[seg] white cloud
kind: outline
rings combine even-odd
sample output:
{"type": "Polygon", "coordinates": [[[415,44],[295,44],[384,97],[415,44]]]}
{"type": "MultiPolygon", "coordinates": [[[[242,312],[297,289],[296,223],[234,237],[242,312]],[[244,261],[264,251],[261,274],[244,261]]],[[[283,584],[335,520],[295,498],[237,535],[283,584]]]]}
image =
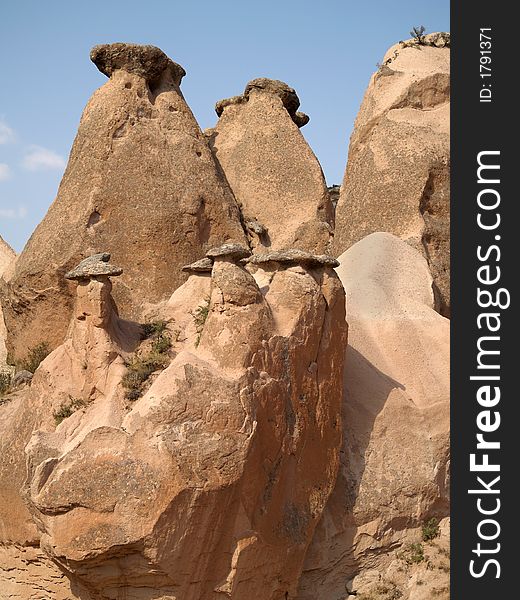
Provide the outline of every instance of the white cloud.
{"type": "Polygon", "coordinates": [[[4,121],[0,119],[0,144],[6,144],[14,140],[14,132],[4,121]]]}
{"type": "Polygon", "coordinates": [[[66,162],[64,158],[60,155],[51,150],[38,146],[31,146],[23,159],[22,164],[26,169],[31,171],[52,170],[61,170],[65,168],[66,162]]]}
{"type": "Polygon", "coordinates": [[[23,219],[27,216],[28,212],[26,206],[20,206],[17,208],[10,208],[8,209],[0,208],[0,219],[23,219]]]}
{"type": "Polygon", "coordinates": [[[8,165],[4,163],[0,163],[0,181],[3,181],[9,179],[11,175],[11,171],[8,165]]]}

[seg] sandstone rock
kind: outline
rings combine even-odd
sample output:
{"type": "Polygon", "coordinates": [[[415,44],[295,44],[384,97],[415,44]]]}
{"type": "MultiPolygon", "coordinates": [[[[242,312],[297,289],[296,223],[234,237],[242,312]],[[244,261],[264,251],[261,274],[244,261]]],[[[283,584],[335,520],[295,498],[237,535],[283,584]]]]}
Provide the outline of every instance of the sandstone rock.
{"type": "Polygon", "coordinates": [[[226,242],[246,243],[238,207],[207,143],[181,93],[179,84],[184,71],[156,47],[121,44],[97,46],[91,54],[99,69],[110,76],[109,81],[93,94],[83,114],[67,167],[55,201],[18,258],[4,306],[9,350],[18,358],[23,358],[29,348],[45,340],[53,349],[63,340],[73,307],[74,289],[62,276],[87,255],[109,249],[115,263],[124,269],[125,277],[114,283],[114,295],[123,317],[138,320],[143,303],[164,301],[187,277],[180,267],[202,257],[207,249],[226,242]]]}
{"type": "Polygon", "coordinates": [[[305,553],[335,480],[341,439],[340,403],[346,331],[343,286],[330,268],[312,274],[295,266],[273,273],[269,284],[260,289],[253,275],[237,262],[236,247],[216,250],[212,276],[193,274],[162,308],[178,331],[171,362],[136,402],[125,403],[120,383],[124,370],[123,358],[129,356],[136,339],[125,330],[110,297],[110,278],[98,275],[78,281],[75,308],[66,341],[41,363],[30,389],[0,407],[0,474],[0,491],[10,499],[0,505],[1,541],[13,551],[21,544],[40,541],[44,554],[38,561],[50,556],[76,587],[85,586],[93,597],[132,597],[193,600],[211,600],[221,597],[273,600],[294,597],[305,553]],[[66,398],[83,399],[83,404],[56,426],[52,415],[66,398]],[[195,309],[209,293],[206,315],[197,341],[189,332],[195,309]],[[18,492],[25,477],[26,510],[18,492]],[[27,470],[21,456],[26,445],[27,470]]]}
{"type": "Polygon", "coordinates": [[[394,234],[422,252],[428,261],[436,289],[436,307],[445,317],[450,315],[449,284],[450,263],[449,248],[449,202],[450,152],[449,139],[450,63],[449,34],[429,34],[423,46],[410,41],[396,45],[387,52],[381,69],[373,75],[367,90],[351,137],[347,167],[336,214],[336,228],[334,242],[335,254],[339,255],[353,244],[373,232],[384,231],[394,234]]]}
{"type": "Polygon", "coordinates": [[[6,279],[12,269],[13,264],[16,258],[16,254],[8,244],[0,237],[0,369],[5,366],[7,358],[7,349],[5,343],[7,332],[5,327],[2,306],[2,298],[5,294],[6,283],[1,279],[6,279]]]}
{"type": "Polygon", "coordinates": [[[384,573],[395,556],[391,552],[405,543],[410,532],[417,529],[430,517],[446,517],[449,507],[449,321],[433,310],[434,302],[428,265],[420,253],[391,234],[377,233],[364,238],[341,256],[338,273],[346,289],[349,327],[349,344],[345,360],[343,417],[344,433],[340,474],[308,552],[297,598],[303,600],[322,598],[342,598],[345,593],[345,582],[369,568],[384,573]]]}
{"type": "Polygon", "coordinates": [[[216,157],[241,207],[246,222],[259,221],[266,231],[259,235],[253,230],[251,242],[256,252],[266,251],[289,247],[297,247],[319,254],[327,251],[332,234],[333,210],[320,165],[298,129],[308,119],[297,111],[299,100],[295,91],[283,82],[262,78],[249,82],[243,95],[217,103],[216,110],[220,118],[215,128],[207,134],[216,157]]]}
{"type": "Polygon", "coordinates": [[[16,258],[16,254],[12,248],[3,240],[0,235],[0,277],[2,277],[7,270],[12,264],[16,258]]]}

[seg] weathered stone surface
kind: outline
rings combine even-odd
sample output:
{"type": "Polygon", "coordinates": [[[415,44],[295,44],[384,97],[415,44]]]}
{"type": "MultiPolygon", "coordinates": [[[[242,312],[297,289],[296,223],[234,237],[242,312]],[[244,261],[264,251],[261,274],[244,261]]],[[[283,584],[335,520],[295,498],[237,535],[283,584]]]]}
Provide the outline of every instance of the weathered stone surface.
{"type": "Polygon", "coordinates": [[[134,403],[125,402],[120,382],[139,332],[120,320],[111,299],[109,278],[78,281],[74,314],[65,343],[47,357],[36,372],[30,389],[0,406],[0,439],[5,451],[0,456],[0,488],[10,499],[0,507],[2,541],[19,544],[40,542],[45,554],[53,559],[74,584],[85,586],[94,597],[111,597],[212,600],[222,597],[275,600],[294,597],[306,550],[336,478],[341,438],[340,404],[346,329],[343,287],[331,270],[312,275],[296,267],[272,273],[269,284],[260,289],[254,276],[234,261],[216,258],[211,277],[192,275],[160,309],[175,333],[171,363],[153,379],[145,394],[134,403]],[[57,427],[52,414],[72,398],[83,401],[57,427]],[[196,308],[207,305],[202,330],[195,328],[196,308]],[[24,493],[28,508],[24,506],[19,491],[25,478],[24,493]],[[13,447],[13,432],[24,419],[13,447]]]}
{"type": "Polygon", "coordinates": [[[119,267],[109,264],[110,257],[110,253],[98,253],[83,260],[72,270],[65,274],[65,278],[71,280],[77,280],[94,278],[98,276],[120,276],[124,271],[119,267]]]}
{"type": "Polygon", "coordinates": [[[16,254],[12,248],[3,240],[0,235],[0,277],[2,277],[7,270],[12,264],[16,258],[16,254]]]}
{"type": "Polygon", "coordinates": [[[209,249],[206,254],[207,257],[213,259],[228,258],[238,260],[245,258],[251,255],[251,251],[243,245],[239,244],[223,244],[223,245],[209,249]]]}
{"type": "Polygon", "coordinates": [[[339,266],[339,261],[333,257],[328,255],[316,255],[306,251],[294,248],[258,254],[256,254],[244,260],[247,264],[259,265],[268,263],[293,264],[298,264],[310,266],[326,266],[335,267],[339,266]]]}
{"type": "Polygon", "coordinates": [[[345,359],[343,420],[344,426],[342,461],[338,479],[308,552],[297,600],[314,600],[319,597],[343,598],[346,582],[369,569],[384,573],[394,558],[392,551],[408,541],[410,535],[430,517],[446,517],[449,507],[449,321],[433,310],[434,302],[428,265],[420,253],[391,234],[377,233],[364,238],[340,257],[341,266],[337,270],[346,290],[349,327],[349,343],[345,359]]]}
{"type": "Polygon", "coordinates": [[[350,142],[348,162],[336,214],[336,228],[334,242],[335,254],[339,255],[353,244],[372,232],[385,231],[394,234],[421,251],[428,260],[436,288],[436,307],[445,317],[450,315],[449,285],[450,263],[449,237],[450,165],[449,124],[450,104],[450,60],[449,37],[444,34],[430,34],[423,45],[407,42],[395,46],[387,52],[381,69],[373,75],[365,95],[350,142]]]}
{"type": "Polygon", "coordinates": [[[30,371],[24,370],[20,370],[13,376],[11,384],[14,388],[24,385],[28,384],[31,382],[33,375],[30,371]]]}
{"type": "Polygon", "coordinates": [[[213,267],[213,262],[210,258],[206,257],[188,265],[182,266],[182,270],[186,272],[211,272],[213,267]]]}
{"type": "Polygon", "coordinates": [[[180,267],[202,257],[207,249],[226,242],[247,243],[236,202],[178,86],[180,78],[160,49],[117,44],[94,49],[93,56],[99,67],[112,77],[93,95],[84,111],[66,170],[55,201],[18,258],[4,306],[9,348],[17,358],[23,357],[29,348],[45,340],[53,349],[63,340],[73,307],[74,289],[62,276],[88,254],[109,250],[115,263],[124,269],[125,277],[114,282],[114,296],[124,318],[139,319],[143,303],[164,301],[187,277],[180,267]]]}
{"type": "Polygon", "coordinates": [[[16,254],[14,251],[0,236],[0,371],[5,364],[7,357],[7,349],[5,343],[7,332],[5,327],[2,306],[2,298],[6,292],[6,286],[5,281],[9,276],[16,258],[16,254]]]}
{"type": "Polygon", "coordinates": [[[220,118],[215,128],[207,134],[215,154],[237,199],[241,206],[245,222],[256,220],[267,230],[261,235],[252,232],[251,242],[256,252],[266,251],[289,247],[297,247],[319,254],[327,251],[332,236],[333,210],[320,165],[298,128],[306,120],[304,114],[296,112],[300,102],[294,90],[282,82],[261,78],[249,82],[243,96],[236,97],[217,103],[217,112],[220,118]]]}

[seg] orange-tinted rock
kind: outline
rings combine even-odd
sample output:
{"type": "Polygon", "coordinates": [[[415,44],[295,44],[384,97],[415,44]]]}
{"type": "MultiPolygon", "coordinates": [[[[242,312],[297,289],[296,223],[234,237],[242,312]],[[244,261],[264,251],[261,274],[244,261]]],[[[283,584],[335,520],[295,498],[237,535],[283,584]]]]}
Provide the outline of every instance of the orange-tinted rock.
{"type": "Polygon", "coordinates": [[[125,270],[125,279],[114,282],[114,297],[124,318],[139,319],[142,302],[158,302],[167,298],[187,277],[179,268],[202,257],[207,249],[227,241],[246,243],[235,200],[179,88],[184,70],[155,47],[115,44],[93,48],[92,58],[100,70],[110,75],[110,80],[94,93],[85,109],[57,197],[17,260],[4,310],[9,337],[8,346],[17,358],[23,357],[29,348],[44,340],[53,348],[63,340],[72,310],[74,289],[62,276],[87,255],[102,251],[110,251],[114,261],[125,270]]]}

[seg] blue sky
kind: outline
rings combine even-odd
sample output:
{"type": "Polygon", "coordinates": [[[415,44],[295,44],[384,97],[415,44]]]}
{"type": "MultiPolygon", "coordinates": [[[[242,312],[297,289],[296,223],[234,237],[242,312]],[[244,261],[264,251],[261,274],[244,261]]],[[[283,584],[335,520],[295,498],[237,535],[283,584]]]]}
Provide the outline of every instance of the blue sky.
{"type": "Polygon", "coordinates": [[[69,0],[18,0],[0,5],[0,186],[0,235],[19,252],[54,199],[76,131],[81,113],[91,93],[106,80],[89,60],[89,50],[94,44],[121,41],[157,45],[187,70],[181,89],[202,128],[213,126],[216,120],[213,106],[217,100],[240,93],[250,79],[265,76],[286,81],[298,91],[302,110],[310,115],[311,121],[302,131],[321,163],[329,184],[340,183],[346,163],[349,136],[368,80],[387,48],[401,39],[406,39],[412,26],[424,24],[429,32],[449,29],[449,0],[395,0],[391,1],[315,0],[209,1],[125,0],[77,2],[69,0]]]}

